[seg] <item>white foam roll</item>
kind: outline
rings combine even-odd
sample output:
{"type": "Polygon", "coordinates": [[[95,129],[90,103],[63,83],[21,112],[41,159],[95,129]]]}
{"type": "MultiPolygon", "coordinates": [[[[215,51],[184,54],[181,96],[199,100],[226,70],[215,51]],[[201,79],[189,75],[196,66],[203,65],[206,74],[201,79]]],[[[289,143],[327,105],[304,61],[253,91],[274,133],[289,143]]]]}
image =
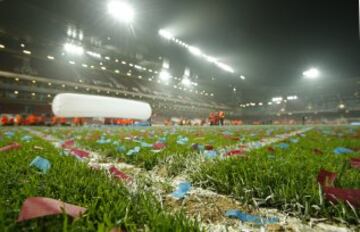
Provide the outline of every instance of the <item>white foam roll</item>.
{"type": "Polygon", "coordinates": [[[55,96],[52,103],[52,110],[55,116],[62,117],[94,117],[117,118],[122,118],[142,120],[146,120],[150,118],[152,113],[151,106],[147,103],[144,102],[126,99],[92,95],[77,94],[67,93],[63,93],[55,96]]]}

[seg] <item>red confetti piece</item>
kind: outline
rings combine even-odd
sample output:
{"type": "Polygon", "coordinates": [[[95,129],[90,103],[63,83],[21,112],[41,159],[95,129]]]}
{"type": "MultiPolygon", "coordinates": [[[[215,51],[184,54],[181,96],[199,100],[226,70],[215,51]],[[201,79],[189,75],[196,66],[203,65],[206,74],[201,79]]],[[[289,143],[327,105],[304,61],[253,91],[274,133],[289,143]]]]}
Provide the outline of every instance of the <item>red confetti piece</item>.
{"type": "Polygon", "coordinates": [[[337,175],[336,173],[331,172],[321,169],[319,173],[317,178],[317,182],[323,187],[333,186],[335,180],[337,175]]]}
{"type": "Polygon", "coordinates": [[[356,168],[360,169],[360,158],[352,158],[351,157],[350,162],[352,168],[356,168]]]}
{"type": "Polygon", "coordinates": [[[313,148],[313,153],[315,153],[317,155],[323,155],[324,154],[323,151],[319,150],[321,149],[316,148],[314,150],[313,148]]]}
{"type": "Polygon", "coordinates": [[[160,150],[166,147],[167,146],[163,143],[157,143],[153,144],[153,149],[158,150],[160,150]]]}
{"type": "Polygon", "coordinates": [[[72,154],[81,158],[87,158],[89,156],[89,152],[82,150],[81,150],[77,148],[72,148],[71,151],[72,154]]]}
{"type": "Polygon", "coordinates": [[[324,190],[325,195],[326,199],[327,199],[333,203],[344,202],[348,202],[355,207],[360,207],[360,189],[343,189],[331,187],[325,187],[324,190]]]}
{"type": "Polygon", "coordinates": [[[0,148],[0,152],[5,152],[7,151],[19,149],[21,146],[21,145],[17,143],[12,143],[14,144],[10,144],[0,148]]]}
{"type": "Polygon", "coordinates": [[[268,146],[267,151],[271,153],[275,153],[275,149],[273,147],[269,147],[268,146]]]}
{"type": "Polygon", "coordinates": [[[63,202],[55,199],[40,197],[28,197],[24,202],[21,209],[17,222],[19,222],[36,218],[45,216],[62,214],[63,212],[70,216],[74,218],[79,217],[86,212],[86,208],[81,207],[63,202]]]}
{"type": "Polygon", "coordinates": [[[210,144],[206,144],[205,146],[205,150],[214,150],[214,146],[210,144]]]}
{"type": "Polygon", "coordinates": [[[226,153],[225,156],[245,156],[245,150],[241,149],[237,149],[239,150],[232,150],[226,153]]]}
{"type": "Polygon", "coordinates": [[[112,166],[109,170],[112,175],[118,179],[126,181],[131,180],[131,177],[126,174],[123,172],[117,169],[116,167],[112,166]]]}
{"type": "Polygon", "coordinates": [[[63,147],[61,148],[68,149],[72,148],[75,144],[74,140],[69,140],[65,141],[61,146],[63,147]]]}

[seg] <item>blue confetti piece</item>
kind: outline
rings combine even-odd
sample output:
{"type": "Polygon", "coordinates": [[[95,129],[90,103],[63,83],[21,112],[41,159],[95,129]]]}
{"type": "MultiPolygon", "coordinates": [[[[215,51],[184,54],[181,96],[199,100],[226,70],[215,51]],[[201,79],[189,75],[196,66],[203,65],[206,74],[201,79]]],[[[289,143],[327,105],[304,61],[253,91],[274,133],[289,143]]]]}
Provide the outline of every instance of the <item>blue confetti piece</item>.
{"type": "Polygon", "coordinates": [[[159,143],[165,143],[167,140],[167,138],[165,137],[160,137],[158,140],[159,143]]]}
{"type": "Polygon", "coordinates": [[[227,212],[226,210],[225,216],[233,218],[236,218],[244,222],[251,222],[259,225],[268,224],[274,224],[279,222],[279,219],[275,217],[271,217],[267,218],[258,216],[251,215],[246,213],[244,213],[238,210],[228,210],[227,212]]]}
{"type": "Polygon", "coordinates": [[[186,193],[191,189],[191,183],[187,182],[183,182],[181,183],[177,186],[176,191],[175,191],[170,195],[177,199],[181,199],[185,197],[186,193]]]}
{"type": "Polygon", "coordinates": [[[190,140],[186,137],[178,136],[177,140],[177,144],[182,145],[184,145],[188,143],[189,141],[190,140]]]}
{"type": "Polygon", "coordinates": [[[232,135],[233,133],[229,131],[225,131],[224,130],[223,135],[232,135]]]}
{"type": "Polygon", "coordinates": [[[129,150],[126,155],[129,156],[135,155],[135,154],[139,153],[140,149],[141,148],[137,146],[137,147],[134,148],[129,150]]]}
{"type": "Polygon", "coordinates": [[[348,154],[353,153],[353,150],[346,148],[342,147],[338,147],[334,149],[334,153],[337,155],[344,154],[348,154]]]}
{"type": "Polygon", "coordinates": [[[50,169],[51,165],[50,162],[46,159],[43,158],[39,156],[37,156],[30,164],[30,166],[33,166],[37,168],[43,172],[44,173],[48,173],[46,172],[50,169]]]}
{"type": "Polygon", "coordinates": [[[285,143],[281,143],[276,146],[279,148],[284,149],[288,149],[289,148],[289,144],[285,143]]]}
{"type": "Polygon", "coordinates": [[[255,142],[253,145],[254,148],[261,148],[262,146],[263,145],[259,142],[255,142]]]}
{"type": "Polygon", "coordinates": [[[119,145],[118,147],[117,145],[116,151],[122,153],[126,151],[126,150],[125,146],[119,145]]]}
{"type": "Polygon", "coordinates": [[[21,141],[28,142],[32,140],[32,137],[28,135],[26,135],[22,137],[21,140],[21,141]]]}
{"type": "Polygon", "coordinates": [[[101,145],[106,144],[107,144],[111,143],[111,139],[106,139],[106,138],[102,136],[98,141],[97,139],[97,144],[103,144],[101,145]]]}
{"type": "Polygon", "coordinates": [[[205,157],[211,159],[213,159],[217,157],[217,152],[214,150],[206,150],[204,153],[205,157]]]}
{"type": "Polygon", "coordinates": [[[153,145],[145,142],[142,142],[140,143],[141,147],[148,148],[153,147],[153,145]]]}
{"type": "Polygon", "coordinates": [[[16,134],[12,131],[7,131],[4,133],[6,137],[11,138],[16,134]]]}

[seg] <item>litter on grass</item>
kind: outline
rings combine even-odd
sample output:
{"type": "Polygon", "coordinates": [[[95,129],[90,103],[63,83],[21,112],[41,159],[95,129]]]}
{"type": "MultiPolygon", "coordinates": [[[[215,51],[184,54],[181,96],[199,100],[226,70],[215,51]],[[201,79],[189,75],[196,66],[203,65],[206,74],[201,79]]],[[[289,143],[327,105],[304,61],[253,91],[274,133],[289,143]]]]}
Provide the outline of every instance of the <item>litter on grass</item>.
{"type": "Polygon", "coordinates": [[[342,147],[338,147],[334,149],[334,153],[337,155],[344,154],[348,154],[353,153],[353,150],[346,148],[342,147]]]}
{"type": "Polygon", "coordinates": [[[37,156],[30,164],[30,166],[36,167],[38,169],[42,172],[45,173],[49,172],[48,171],[51,167],[51,166],[50,162],[46,159],[39,156],[37,156]]]}
{"type": "Polygon", "coordinates": [[[64,213],[74,218],[79,217],[86,212],[86,208],[81,207],[63,202],[58,200],[42,197],[28,197],[24,202],[21,208],[17,221],[18,222],[24,221],[36,218],[52,215],[58,215],[64,213]]]}
{"type": "Polygon", "coordinates": [[[0,148],[0,152],[5,152],[7,151],[19,149],[21,146],[21,145],[17,143],[14,143],[10,144],[0,148]]]}
{"type": "Polygon", "coordinates": [[[179,184],[176,189],[172,194],[171,192],[171,196],[177,199],[181,199],[184,198],[187,193],[191,188],[191,183],[187,182],[183,182],[179,184]]]}
{"type": "Polygon", "coordinates": [[[127,156],[131,156],[136,154],[140,152],[141,148],[138,146],[134,147],[133,149],[131,149],[127,152],[127,156]]]}
{"type": "Polygon", "coordinates": [[[252,215],[242,212],[239,210],[228,210],[227,212],[226,210],[225,216],[233,218],[236,218],[244,222],[248,222],[253,223],[260,225],[267,224],[274,224],[279,222],[279,219],[275,217],[263,217],[252,215]]]}

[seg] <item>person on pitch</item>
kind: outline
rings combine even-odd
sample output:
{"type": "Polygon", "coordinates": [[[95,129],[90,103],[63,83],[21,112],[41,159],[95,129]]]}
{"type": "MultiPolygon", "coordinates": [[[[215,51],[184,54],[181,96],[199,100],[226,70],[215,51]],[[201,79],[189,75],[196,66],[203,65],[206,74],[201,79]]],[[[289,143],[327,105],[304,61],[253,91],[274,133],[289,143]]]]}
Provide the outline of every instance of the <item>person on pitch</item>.
{"type": "Polygon", "coordinates": [[[225,113],[222,111],[221,110],[218,114],[219,120],[219,124],[222,126],[224,126],[225,113]]]}

